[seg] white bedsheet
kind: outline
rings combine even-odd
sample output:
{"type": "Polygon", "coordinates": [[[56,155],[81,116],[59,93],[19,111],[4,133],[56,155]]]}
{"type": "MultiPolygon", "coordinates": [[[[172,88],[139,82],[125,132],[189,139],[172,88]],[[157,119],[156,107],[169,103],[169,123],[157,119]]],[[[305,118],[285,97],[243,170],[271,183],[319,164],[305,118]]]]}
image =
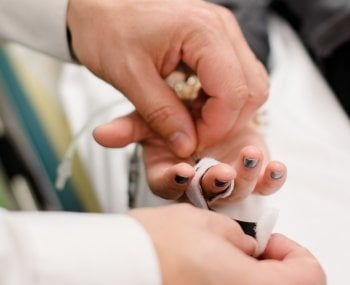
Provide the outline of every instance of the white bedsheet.
{"type": "Polygon", "coordinates": [[[288,167],[288,178],[286,184],[280,192],[270,198],[275,205],[281,210],[276,230],[293,238],[311,250],[319,259],[323,265],[328,276],[329,285],[345,285],[350,284],[349,264],[350,256],[350,250],[347,246],[350,240],[350,230],[348,226],[350,222],[350,166],[346,165],[350,158],[350,123],[334,96],[294,33],[284,22],[277,18],[273,18],[270,25],[272,53],[272,77],[271,96],[266,106],[268,125],[265,130],[272,157],[284,161],[288,167]]]}

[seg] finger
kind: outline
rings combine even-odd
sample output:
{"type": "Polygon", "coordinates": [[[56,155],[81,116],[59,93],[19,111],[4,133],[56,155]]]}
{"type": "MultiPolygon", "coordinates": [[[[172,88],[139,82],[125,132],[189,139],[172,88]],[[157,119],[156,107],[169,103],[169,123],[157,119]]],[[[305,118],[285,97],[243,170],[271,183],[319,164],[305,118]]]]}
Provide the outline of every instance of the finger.
{"type": "Polygon", "coordinates": [[[181,161],[170,152],[162,139],[155,137],[156,138],[149,139],[143,143],[143,158],[149,186],[153,193],[163,198],[175,200],[179,199],[187,189],[195,173],[194,167],[185,161],[181,161]]]}
{"type": "Polygon", "coordinates": [[[211,145],[225,135],[233,126],[248,95],[248,90],[240,63],[235,52],[232,48],[230,41],[225,38],[217,38],[217,29],[208,27],[205,31],[202,31],[203,24],[196,32],[200,34],[206,32],[204,43],[201,37],[190,37],[194,31],[189,31],[188,37],[185,41],[183,49],[183,60],[197,75],[204,91],[208,97],[201,111],[201,117],[197,122],[197,128],[199,145],[198,149],[200,150],[207,146],[211,145]]]}
{"type": "Polygon", "coordinates": [[[152,167],[152,169],[147,171],[148,181],[150,187],[153,193],[163,198],[167,199],[176,200],[183,196],[188,187],[189,184],[195,173],[195,172],[192,166],[186,163],[180,163],[175,165],[171,165],[165,168],[160,165],[152,167]]]}
{"type": "Polygon", "coordinates": [[[264,195],[269,195],[276,192],[277,191],[282,187],[286,180],[287,176],[287,170],[286,166],[282,163],[278,161],[270,161],[267,165],[263,174],[259,179],[254,192],[257,193],[264,195]]]}
{"type": "MultiPolygon", "coordinates": [[[[236,123],[237,129],[240,129],[245,123],[253,118],[256,113],[258,108],[263,105],[263,103],[267,100],[269,93],[269,79],[263,80],[255,80],[254,82],[254,78],[266,78],[267,74],[264,67],[260,62],[256,60],[255,74],[249,73],[247,81],[248,82],[249,96],[245,104],[242,108],[238,119],[236,123]],[[250,82],[253,81],[253,83],[250,82]]],[[[247,69],[244,73],[248,73],[247,69]]]]}
{"type": "Polygon", "coordinates": [[[235,176],[235,172],[233,168],[229,165],[221,163],[211,167],[205,172],[200,181],[200,182],[204,197],[209,201],[216,197],[217,195],[226,191],[231,185],[235,176]]]}
{"type": "Polygon", "coordinates": [[[139,142],[149,137],[153,134],[152,132],[137,112],[132,112],[131,114],[118,118],[107,124],[98,127],[93,131],[93,135],[96,141],[100,144],[106,147],[123,147],[131,143],[135,142],[139,142]]]}
{"type": "Polygon", "coordinates": [[[257,109],[259,107],[267,100],[269,91],[269,79],[265,68],[262,63],[258,60],[248,44],[241,30],[237,21],[232,12],[225,8],[221,7],[215,7],[222,12],[221,13],[225,27],[231,41],[232,48],[235,50],[243,72],[245,81],[247,85],[248,93],[247,99],[242,107],[239,117],[237,120],[235,127],[239,128],[243,125],[250,119],[257,109]]]}
{"type": "Polygon", "coordinates": [[[252,193],[257,183],[262,166],[263,156],[262,152],[257,148],[253,146],[247,146],[241,150],[238,160],[235,163],[237,171],[237,176],[235,179],[235,186],[233,195],[230,197],[230,201],[238,201],[242,200],[252,193]]]}
{"type": "Polygon", "coordinates": [[[134,52],[133,58],[125,59],[125,65],[123,72],[118,80],[121,91],[132,101],[144,121],[158,134],[168,143],[170,148],[180,157],[189,157],[193,152],[196,145],[196,138],[195,129],[191,117],[183,103],[177,97],[165,81],[161,78],[154,65],[151,61],[148,56],[134,52]]]}

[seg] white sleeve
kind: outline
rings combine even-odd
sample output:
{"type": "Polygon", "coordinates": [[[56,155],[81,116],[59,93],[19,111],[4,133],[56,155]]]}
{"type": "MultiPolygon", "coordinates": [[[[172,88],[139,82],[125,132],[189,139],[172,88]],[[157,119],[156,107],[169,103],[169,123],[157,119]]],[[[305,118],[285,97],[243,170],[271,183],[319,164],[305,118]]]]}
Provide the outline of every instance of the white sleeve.
{"type": "Polygon", "coordinates": [[[66,34],[66,13],[68,0],[0,0],[0,37],[4,40],[14,41],[40,51],[56,57],[62,60],[71,61],[66,34]]]}
{"type": "Polygon", "coordinates": [[[152,242],[141,225],[137,221],[126,215],[102,214],[54,213],[22,213],[0,212],[0,285],[77,285],[81,284],[88,285],[112,284],[145,285],[161,285],[161,280],[158,262],[152,242]]]}

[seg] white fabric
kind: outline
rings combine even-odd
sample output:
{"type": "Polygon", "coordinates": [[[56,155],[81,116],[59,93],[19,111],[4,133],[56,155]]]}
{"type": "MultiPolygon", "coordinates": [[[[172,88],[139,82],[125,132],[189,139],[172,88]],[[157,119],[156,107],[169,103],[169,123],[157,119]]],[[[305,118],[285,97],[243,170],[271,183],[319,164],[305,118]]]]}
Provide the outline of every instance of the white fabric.
{"type": "Polygon", "coordinates": [[[0,0],[0,38],[17,42],[67,61],[71,60],[69,52],[66,34],[66,12],[68,0],[25,0],[0,0]]]}
{"type": "Polygon", "coordinates": [[[212,207],[215,211],[223,214],[233,219],[246,222],[251,222],[256,223],[256,235],[257,247],[255,251],[254,256],[258,256],[262,254],[265,249],[269,239],[273,231],[277,221],[278,215],[278,210],[269,206],[266,200],[268,198],[263,196],[257,195],[252,194],[245,199],[240,202],[236,203],[217,206],[212,207]]]}
{"type": "Polygon", "coordinates": [[[101,284],[106,285],[124,284],[133,285],[161,285],[159,268],[151,240],[140,225],[133,219],[127,216],[110,214],[46,213],[20,213],[16,214],[0,211],[0,263],[1,267],[0,284],[5,285],[76,285],[80,284],[89,285],[101,284]]]}
{"type": "Polygon", "coordinates": [[[347,164],[350,160],[350,122],[336,100],[336,98],[320,74],[292,29],[284,21],[273,17],[270,27],[272,53],[271,64],[271,95],[265,108],[267,113],[268,124],[265,129],[265,134],[272,158],[284,161],[288,168],[288,176],[285,186],[277,193],[269,197],[269,201],[279,209],[279,217],[275,230],[291,237],[312,251],[323,265],[327,275],[329,285],[345,285],[350,284],[349,266],[350,254],[348,247],[350,236],[350,168],[347,164]]]}
{"type": "Polygon", "coordinates": [[[97,126],[109,122],[114,118],[131,112],[134,108],[125,98],[121,93],[94,76],[85,68],[71,64],[67,64],[61,79],[60,100],[68,118],[70,125],[73,134],[77,135],[89,120],[90,122],[89,126],[77,142],[77,148],[91,178],[100,202],[103,208],[107,212],[114,212],[123,213],[128,210],[128,180],[129,160],[134,147],[132,146],[122,149],[107,149],[102,147],[95,142],[92,137],[92,130],[97,126]]]}

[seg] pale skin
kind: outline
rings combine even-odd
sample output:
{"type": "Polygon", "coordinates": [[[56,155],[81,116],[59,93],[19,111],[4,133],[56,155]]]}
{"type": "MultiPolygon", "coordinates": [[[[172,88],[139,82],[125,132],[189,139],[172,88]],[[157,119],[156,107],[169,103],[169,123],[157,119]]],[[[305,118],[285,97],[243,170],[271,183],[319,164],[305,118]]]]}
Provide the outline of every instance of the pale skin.
{"type": "MultiPolygon", "coordinates": [[[[126,145],[131,141],[142,141],[145,145],[145,162],[150,158],[159,142],[163,151],[161,161],[153,163],[149,160],[150,172],[165,163],[169,172],[162,178],[156,177],[149,179],[160,192],[170,183],[165,178],[174,179],[174,173],[187,176],[187,171],[193,171],[193,163],[186,160],[195,152],[203,155],[219,142],[241,131],[267,98],[269,84],[266,71],[250,50],[232,13],[221,7],[199,0],[70,0],[67,13],[67,24],[72,36],[72,46],[77,59],[95,74],[120,90],[133,102],[137,111],[121,122],[126,129],[119,143],[126,145]],[[193,120],[191,114],[164,80],[183,61],[197,74],[208,97],[202,106],[201,115],[193,120]],[[175,157],[185,160],[178,164],[174,162],[175,157]]],[[[250,257],[254,249],[254,241],[243,234],[237,224],[228,218],[212,212],[195,209],[188,205],[176,205],[158,209],[139,209],[129,213],[142,224],[152,239],[159,257],[164,285],[179,284],[231,284],[235,282],[241,284],[286,284],[287,279],[290,285],[325,284],[325,277],[317,261],[306,250],[282,237],[272,238],[265,252],[267,259],[260,262],[250,257]],[[176,249],[182,240],[182,249],[176,249]],[[241,274],[248,271],[256,274],[241,274]],[[183,272],[180,276],[179,269],[183,272]]],[[[220,165],[228,168],[235,179],[239,179],[239,159],[236,155],[236,160],[231,158],[228,165],[220,165]],[[237,166],[231,167],[235,160],[237,166]]],[[[259,188],[260,182],[256,166],[249,192],[259,188]]],[[[166,195],[178,197],[185,191],[178,185],[166,195]]],[[[252,154],[241,145],[234,148],[243,156],[252,154]]],[[[270,163],[265,164],[260,160],[260,173],[268,173],[270,163]]],[[[112,141],[102,139],[104,145],[113,147],[115,142],[112,135],[112,141]]],[[[264,159],[264,149],[258,149],[255,155],[264,159]]],[[[226,171],[213,169],[215,178],[226,171]]],[[[94,132],[97,137],[109,130],[103,129],[102,133],[94,132]]],[[[267,187],[271,193],[278,186],[267,187]]]]}
{"type": "MultiPolygon", "coordinates": [[[[70,0],[67,13],[67,24],[72,36],[72,46],[77,59],[94,73],[120,90],[132,101],[141,117],[148,126],[167,143],[171,150],[179,157],[187,158],[196,150],[200,150],[219,141],[231,130],[237,131],[249,121],[256,110],[267,98],[269,84],[265,69],[249,48],[233,15],[225,8],[200,0],[74,0],[70,0]],[[164,80],[182,62],[189,66],[198,76],[208,97],[202,109],[202,116],[193,121],[189,113],[164,80]]],[[[135,137],[134,141],[141,141],[144,137],[135,137]]]]}
{"type": "MultiPolygon", "coordinates": [[[[249,48],[232,13],[221,7],[204,1],[194,0],[187,1],[179,0],[172,1],[128,0],[118,1],[70,0],[68,8],[67,21],[71,32],[74,51],[79,60],[96,74],[121,90],[135,105],[137,113],[128,117],[124,128],[132,128],[123,132],[122,137],[115,138],[111,133],[112,141],[99,131],[95,131],[95,137],[102,145],[114,147],[126,145],[134,141],[143,141],[145,148],[145,160],[148,171],[149,184],[154,192],[165,198],[176,199],[182,195],[193,175],[193,161],[184,160],[187,164],[178,164],[178,157],[187,158],[196,151],[201,155],[209,154],[206,149],[227,137],[239,132],[253,116],[256,109],[266,100],[268,89],[268,81],[266,71],[249,48]],[[201,102],[200,115],[194,118],[164,80],[181,63],[187,65],[198,77],[207,96],[205,101],[201,102]],[[157,135],[163,139],[159,142],[163,147],[161,163],[151,162],[157,142],[157,135]],[[174,174],[189,179],[187,183],[180,184],[174,182],[174,174]],[[168,153],[170,149],[175,155],[168,153]],[[188,140],[184,144],[185,136],[188,140]]],[[[213,179],[204,179],[205,189],[209,189],[209,194],[221,191],[223,187],[213,187],[211,180],[216,178],[227,183],[236,177],[238,184],[248,184],[238,178],[245,176],[245,172],[238,176],[232,165],[241,170],[236,152],[235,160],[231,157],[223,162],[231,162],[231,167],[221,165],[213,168],[207,175],[213,179]]],[[[257,183],[258,170],[255,171],[247,191],[235,196],[243,198],[254,189],[253,184],[257,183]]],[[[263,186],[268,193],[283,184],[283,179],[270,187],[263,186]]],[[[274,163],[276,170],[283,168],[280,164],[274,163]]],[[[261,159],[257,170],[264,164],[261,159]]],[[[268,166],[269,171],[273,171],[273,167],[268,166]]]]}
{"type": "MultiPolygon", "coordinates": [[[[144,160],[149,186],[154,193],[167,199],[177,199],[182,198],[192,179],[195,174],[195,159],[206,157],[211,157],[223,162],[210,168],[203,176],[200,181],[202,189],[209,203],[218,194],[224,191],[230,184],[235,183],[233,195],[220,202],[229,203],[242,200],[252,193],[267,195],[276,191],[284,184],[286,177],[286,167],[281,162],[268,160],[267,148],[256,124],[252,120],[238,131],[232,129],[216,144],[195,153],[196,158],[192,157],[185,159],[180,159],[171,151],[166,143],[152,131],[138,114],[135,112],[122,118],[117,119],[106,125],[98,128],[94,131],[94,138],[104,146],[121,147],[133,142],[135,138],[142,137],[144,160]]],[[[202,93],[201,85],[194,75],[188,76],[186,71],[175,71],[166,79],[180,98],[187,98],[183,101],[194,119],[200,117],[202,108],[207,96],[202,93]]]]}
{"type": "MultiPolygon", "coordinates": [[[[233,131],[228,133],[222,141],[198,153],[199,157],[209,156],[223,162],[210,168],[201,179],[201,185],[208,198],[222,191],[234,180],[235,189],[232,195],[225,199],[225,203],[238,201],[243,199],[253,192],[264,195],[275,193],[285,182],[287,170],[284,164],[278,161],[269,161],[265,143],[262,136],[252,122],[238,132],[233,131]],[[256,162],[255,167],[248,167],[244,165],[245,159],[256,162]],[[273,178],[274,174],[279,174],[278,178],[273,178]],[[224,182],[218,185],[217,181],[224,182]]],[[[142,141],[144,161],[149,185],[154,193],[166,199],[179,199],[183,196],[195,173],[194,167],[195,163],[192,158],[180,159],[172,152],[164,141],[158,137],[144,124],[138,124],[145,128],[134,129],[130,117],[134,116],[141,120],[137,113],[132,114],[115,120],[108,124],[97,128],[94,132],[95,139],[102,144],[117,147],[121,147],[131,142],[134,136],[133,131],[145,132],[146,139],[142,141]],[[177,183],[177,176],[188,178],[184,183],[177,183]]]]}
{"type": "Polygon", "coordinates": [[[197,209],[187,204],[179,204],[165,207],[148,209],[139,209],[131,211],[130,215],[140,222],[149,234],[154,244],[160,263],[163,285],[170,285],[184,284],[189,285],[230,285],[234,284],[255,285],[278,285],[282,284],[291,285],[326,285],[326,279],[323,269],[311,253],[306,249],[283,236],[276,234],[272,236],[263,255],[259,260],[251,257],[256,246],[254,239],[244,234],[237,223],[225,216],[210,211],[197,209]]]}

